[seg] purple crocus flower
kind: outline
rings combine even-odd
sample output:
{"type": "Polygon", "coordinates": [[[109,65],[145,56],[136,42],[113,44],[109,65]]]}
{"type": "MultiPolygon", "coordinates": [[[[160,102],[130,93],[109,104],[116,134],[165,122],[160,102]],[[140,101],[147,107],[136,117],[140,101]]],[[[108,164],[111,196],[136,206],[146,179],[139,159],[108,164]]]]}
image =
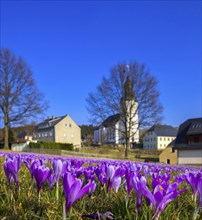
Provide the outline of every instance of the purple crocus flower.
{"type": "Polygon", "coordinates": [[[89,199],[91,197],[96,188],[96,184],[94,180],[92,181],[91,182],[91,187],[89,189],[88,193],[89,199]]]}
{"type": "Polygon", "coordinates": [[[20,168],[22,162],[21,157],[20,155],[11,157],[6,157],[6,161],[4,163],[4,171],[5,173],[10,186],[11,186],[12,181],[14,180],[17,186],[18,187],[19,187],[18,176],[18,172],[20,168]]]}
{"type": "Polygon", "coordinates": [[[142,202],[142,198],[143,194],[142,187],[145,187],[145,177],[140,177],[140,175],[137,175],[135,174],[132,180],[133,187],[136,193],[137,204],[136,208],[137,212],[138,212],[141,206],[142,202]]]}
{"type": "Polygon", "coordinates": [[[170,174],[165,173],[163,174],[153,173],[152,176],[152,189],[154,190],[156,186],[162,183],[163,182],[164,182],[168,183],[170,179],[170,174]]]}
{"type": "Polygon", "coordinates": [[[95,170],[95,172],[101,185],[101,187],[103,187],[107,181],[105,167],[101,165],[102,166],[97,167],[95,170]]]}
{"type": "Polygon", "coordinates": [[[121,183],[121,179],[122,181],[121,177],[116,177],[113,179],[112,186],[113,187],[115,192],[117,193],[119,188],[122,184],[121,183]]]}
{"type": "Polygon", "coordinates": [[[77,179],[72,175],[70,173],[66,173],[63,177],[63,186],[66,202],[66,213],[68,212],[70,208],[76,200],[77,200],[89,192],[89,190],[92,186],[94,184],[89,182],[88,184],[87,184],[82,188],[83,183],[82,180],[78,179],[77,179]]]}
{"type": "Polygon", "coordinates": [[[130,171],[132,170],[126,170],[125,175],[125,181],[126,179],[125,187],[127,191],[126,200],[126,206],[127,206],[130,194],[133,188],[133,178],[135,174],[133,174],[135,173],[130,171]]]}
{"type": "Polygon", "coordinates": [[[80,160],[72,159],[71,162],[71,166],[77,169],[81,168],[84,163],[84,161],[80,160]]]}
{"type": "Polygon", "coordinates": [[[116,168],[112,165],[108,165],[110,166],[107,166],[106,172],[107,186],[107,193],[109,193],[109,192],[113,186],[114,189],[116,193],[117,192],[119,187],[121,183],[120,170],[120,168],[116,168]]]}
{"type": "Polygon", "coordinates": [[[192,190],[193,200],[196,201],[198,190],[198,182],[202,175],[200,172],[194,172],[196,173],[192,172],[194,173],[190,172],[187,172],[185,178],[188,184],[191,186],[192,190]]]}
{"type": "Polygon", "coordinates": [[[178,183],[183,183],[181,182],[185,181],[186,177],[186,175],[181,173],[178,174],[178,175],[174,177],[178,183]]]}
{"type": "Polygon", "coordinates": [[[87,167],[83,172],[84,176],[85,176],[86,180],[91,180],[92,182],[95,178],[94,173],[94,168],[91,166],[87,167]]]}
{"type": "Polygon", "coordinates": [[[34,158],[24,158],[23,162],[24,162],[25,165],[29,170],[31,174],[31,167],[33,162],[35,161],[34,158]]]}
{"type": "Polygon", "coordinates": [[[197,207],[194,213],[193,219],[195,220],[196,219],[201,206],[202,206],[202,175],[198,180],[197,186],[198,198],[198,202],[197,207]]]}
{"type": "Polygon", "coordinates": [[[43,184],[48,178],[51,174],[51,170],[47,167],[45,165],[41,165],[34,163],[32,165],[31,171],[32,169],[32,174],[36,181],[38,194],[39,194],[41,188],[43,184]]]}
{"type": "Polygon", "coordinates": [[[60,180],[59,179],[63,174],[67,166],[67,163],[66,162],[62,162],[59,158],[58,160],[53,160],[52,163],[53,173],[49,176],[48,180],[50,188],[51,187],[56,183],[60,180]]]}
{"type": "Polygon", "coordinates": [[[143,193],[149,200],[154,207],[155,211],[154,218],[154,220],[157,220],[159,217],[162,211],[166,208],[167,204],[177,197],[180,194],[186,191],[187,190],[186,188],[180,191],[177,191],[179,184],[176,182],[172,184],[167,184],[164,182],[163,182],[160,184],[156,185],[155,189],[154,189],[153,193],[150,191],[146,185],[146,181],[145,177],[143,177],[141,178],[142,182],[142,191],[143,193]]]}
{"type": "Polygon", "coordinates": [[[197,185],[198,191],[198,205],[199,207],[202,206],[202,176],[201,176],[198,181],[198,187],[197,185]]]}

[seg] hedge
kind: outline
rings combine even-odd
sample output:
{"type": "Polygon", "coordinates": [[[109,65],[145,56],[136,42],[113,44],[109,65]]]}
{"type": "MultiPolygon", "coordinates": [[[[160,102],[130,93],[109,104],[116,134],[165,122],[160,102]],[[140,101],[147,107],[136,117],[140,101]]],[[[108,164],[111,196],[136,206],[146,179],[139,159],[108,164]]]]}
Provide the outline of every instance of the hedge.
{"type": "Polygon", "coordinates": [[[63,143],[47,142],[41,142],[33,143],[35,142],[30,142],[29,145],[30,148],[48,149],[53,149],[68,150],[73,150],[73,144],[67,143],[63,143]]]}

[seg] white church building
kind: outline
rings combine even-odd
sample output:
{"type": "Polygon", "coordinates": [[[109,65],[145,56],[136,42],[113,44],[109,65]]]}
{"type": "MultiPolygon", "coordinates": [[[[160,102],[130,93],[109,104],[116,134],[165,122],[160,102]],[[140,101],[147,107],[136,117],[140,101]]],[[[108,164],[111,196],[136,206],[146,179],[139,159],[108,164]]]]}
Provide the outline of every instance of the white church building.
{"type": "Polygon", "coordinates": [[[133,143],[139,143],[138,116],[138,103],[135,97],[131,81],[128,77],[125,83],[124,88],[123,96],[120,102],[121,109],[120,107],[120,113],[115,114],[108,117],[94,130],[94,143],[99,144],[112,144],[117,145],[126,143],[125,132],[126,134],[126,128],[124,127],[127,127],[129,136],[130,143],[131,147],[133,143]],[[125,126],[125,121],[128,125],[129,126],[125,126]]]}

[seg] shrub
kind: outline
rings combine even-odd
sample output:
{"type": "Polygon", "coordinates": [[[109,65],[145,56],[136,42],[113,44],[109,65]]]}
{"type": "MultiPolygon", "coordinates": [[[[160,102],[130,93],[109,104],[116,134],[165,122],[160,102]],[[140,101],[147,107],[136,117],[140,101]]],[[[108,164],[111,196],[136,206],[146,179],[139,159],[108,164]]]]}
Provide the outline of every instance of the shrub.
{"type": "Polygon", "coordinates": [[[73,149],[73,144],[67,143],[63,143],[47,142],[38,142],[36,143],[30,142],[29,147],[32,148],[47,149],[55,149],[64,150],[68,150],[72,151],[73,149]]]}

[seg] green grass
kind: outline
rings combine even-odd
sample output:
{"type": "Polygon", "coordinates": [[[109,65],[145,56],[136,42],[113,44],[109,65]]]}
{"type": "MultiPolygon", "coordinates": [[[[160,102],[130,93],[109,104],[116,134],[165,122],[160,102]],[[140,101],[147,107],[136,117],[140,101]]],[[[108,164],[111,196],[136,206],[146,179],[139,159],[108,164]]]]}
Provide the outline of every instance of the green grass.
{"type": "MultiPolygon", "coordinates": [[[[55,196],[55,188],[49,189],[47,182],[42,188],[40,202],[38,198],[35,181],[32,186],[32,182],[31,175],[23,163],[19,172],[19,177],[20,191],[17,190],[14,184],[12,186],[12,190],[9,186],[4,172],[3,167],[4,158],[0,158],[0,219],[5,220],[28,220],[37,219],[44,220],[48,219],[55,220],[62,220],[62,207],[64,199],[61,180],[59,183],[59,201],[56,201],[55,196]]],[[[148,207],[145,197],[143,200],[143,204],[138,215],[136,212],[136,196],[134,191],[132,191],[129,201],[128,208],[126,208],[125,203],[126,192],[123,186],[121,186],[117,194],[113,191],[110,192],[109,196],[106,196],[106,190],[101,188],[98,184],[95,192],[90,199],[86,196],[76,202],[71,209],[71,214],[67,219],[82,220],[82,214],[90,213],[111,211],[114,215],[114,219],[127,220],[150,220],[155,212],[148,207]]],[[[192,219],[193,214],[195,207],[195,205],[191,198],[191,191],[190,188],[187,192],[181,195],[167,206],[161,215],[160,220],[188,220],[192,219]]],[[[202,219],[202,209],[200,215],[198,219],[202,219]]]]}
{"type": "MultiPolygon", "coordinates": [[[[56,149],[38,149],[32,148],[28,149],[28,152],[56,155],[69,156],[73,156],[93,158],[99,158],[116,159],[121,160],[125,159],[125,154],[124,149],[120,147],[118,148],[111,147],[107,145],[102,145],[104,146],[94,147],[83,147],[79,149],[77,149],[73,151],[63,151],[56,149]]],[[[145,150],[143,151],[139,151],[129,150],[129,152],[128,159],[132,161],[143,162],[159,162],[159,156],[155,154],[149,153],[151,154],[145,154],[145,150]]]]}

